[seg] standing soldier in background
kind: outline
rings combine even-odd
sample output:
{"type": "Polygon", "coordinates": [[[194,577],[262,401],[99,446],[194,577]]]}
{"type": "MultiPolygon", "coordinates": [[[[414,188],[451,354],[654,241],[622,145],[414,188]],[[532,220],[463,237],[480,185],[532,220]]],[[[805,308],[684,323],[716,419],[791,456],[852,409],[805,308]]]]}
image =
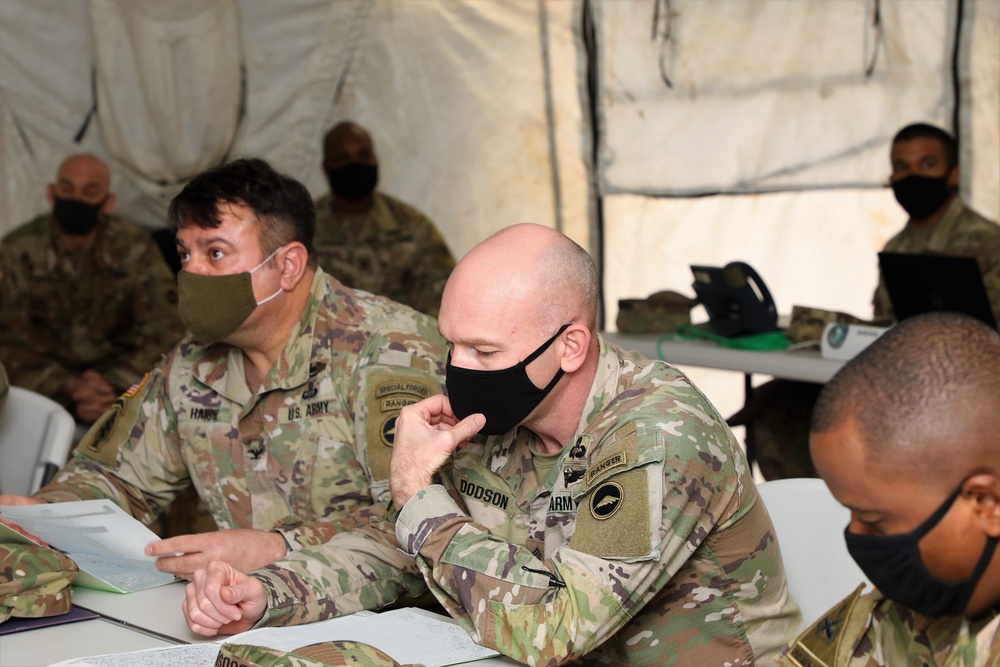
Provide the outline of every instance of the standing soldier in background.
{"type": "Polygon", "coordinates": [[[434,224],[416,209],[392,197],[375,191],[378,180],[378,161],[370,134],[352,122],[343,122],[331,129],[325,137],[323,167],[333,192],[317,201],[316,249],[319,265],[347,286],[385,296],[432,316],[437,316],[446,280],[455,265],[455,260],[434,224]]]}
{"type": "Polygon", "coordinates": [[[176,280],[147,231],[111,215],[117,199],[110,189],[110,170],[100,159],[87,153],[70,156],[59,167],[56,181],[47,187],[52,210],[13,230],[0,243],[0,360],[7,367],[10,383],[49,396],[66,406],[80,423],[92,424],[122,392],[144,374],[181,336],[183,329],[178,316],[176,280]]]}

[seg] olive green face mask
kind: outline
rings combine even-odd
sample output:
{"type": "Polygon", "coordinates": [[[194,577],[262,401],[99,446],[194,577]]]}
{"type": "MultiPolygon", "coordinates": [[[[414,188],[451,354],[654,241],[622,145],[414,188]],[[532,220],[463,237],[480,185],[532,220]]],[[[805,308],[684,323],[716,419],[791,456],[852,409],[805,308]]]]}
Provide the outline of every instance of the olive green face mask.
{"type": "Polygon", "coordinates": [[[178,307],[181,320],[190,332],[202,343],[209,344],[219,341],[233,332],[246,320],[256,307],[276,298],[283,291],[280,287],[274,294],[260,302],[256,301],[253,291],[251,274],[269,261],[277,253],[278,249],[251,270],[233,274],[215,276],[198,274],[183,269],[178,275],[178,307]]]}

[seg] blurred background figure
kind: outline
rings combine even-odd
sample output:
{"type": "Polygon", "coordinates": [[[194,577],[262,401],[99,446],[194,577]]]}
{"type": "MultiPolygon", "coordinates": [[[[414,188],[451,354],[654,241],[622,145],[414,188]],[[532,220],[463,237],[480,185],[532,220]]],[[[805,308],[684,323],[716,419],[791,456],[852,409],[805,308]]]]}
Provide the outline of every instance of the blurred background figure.
{"type": "Polygon", "coordinates": [[[433,316],[437,316],[445,283],[455,264],[454,257],[434,224],[418,210],[392,197],[376,191],[378,180],[378,159],[370,134],[356,123],[344,122],[332,128],[325,137],[323,168],[331,188],[331,194],[316,201],[317,222],[315,245],[319,265],[347,286],[381,295],[433,316]]]}
{"type": "Polygon", "coordinates": [[[0,360],[7,367],[10,383],[44,394],[65,405],[81,424],[92,424],[124,390],[133,385],[180,337],[183,330],[177,311],[176,279],[147,231],[112,216],[117,198],[110,188],[110,169],[95,155],[79,154],[66,158],[46,192],[53,209],[14,229],[0,243],[0,360]]]}

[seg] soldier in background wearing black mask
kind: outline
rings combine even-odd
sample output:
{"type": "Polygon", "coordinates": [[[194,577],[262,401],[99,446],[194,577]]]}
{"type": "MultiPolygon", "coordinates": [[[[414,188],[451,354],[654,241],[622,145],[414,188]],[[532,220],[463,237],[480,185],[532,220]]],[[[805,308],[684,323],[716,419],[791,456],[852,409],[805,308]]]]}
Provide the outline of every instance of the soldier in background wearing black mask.
{"type": "Polygon", "coordinates": [[[120,394],[135,383],[180,338],[183,328],[178,316],[176,282],[148,231],[111,216],[117,199],[110,189],[110,170],[98,157],[84,153],[66,157],[46,193],[52,210],[13,230],[0,243],[0,361],[6,366],[11,383],[59,400],[82,425],[96,421],[120,394]]]}
{"type": "MultiPolygon", "coordinates": [[[[959,196],[959,172],[957,143],[951,135],[938,127],[922,123],[906,126],[894,136],[890,154],[891,166],[890,183],[897,201],[910,216],[906,226],[887,243],[884,250],[888,252],[972,256],[977,258],[995,317],[1000,321],[1000,226],[963,205],[959,196]]],[[[881,278],[874,297],[874,317],[878,320],[893,320],[893,311],[884,282],[881,278]]]]}
{"type": "Polygon", "coordinates": [[[814,411],[809,442],[814,463],[836,499],[852,511],[845,534],[848,550],[877,589],[862,596],[860,587],[799,637],[778,664],[785,666],[866,667],[906,665],[1000,665],[1000,440],[1000,334],[975,319],[954,313],[934,313],[909,318],[882,336],[839,371],[821,392],[814,411]]]}
{"type": "Polygon", "coordinates": [[[394,198],[376,191],[378,180],[378,160],[371,137],[365,129],[351,122],[342,122],[331,129],[325,137],[323,168],[331,187],[331,194],[316,201],[317,220],[315,246],[319,265],[347,286],[385,296],[433,316],[437,315],[445,283],[456,262],[434,224],[418,210],[394,198]]]}
{"type": "MultiPolygon", "coordinates": [[[[910,216],[906,226],[887,243],[884,251],[896,253],[931,254],[973,257],[977,259],[994,316],[1000,323],[1000,227],[961,203],[958,190],[960,174],[956,140],[945,131],[927,124],[914,124],[903,128],[894,137],[890,151],[891,172],[890,183],[897,201],[910,216]]],[[[815,476],[806,441],[810,411],[820,388],[816,384],[777,378],[755,388],[753,400],[730,420],[730,425],[747,424],[752,431],[762,473],[767,480],[791,477],[815,476]]],[[[874,320],[890,324],[895,318],[882,276],[874,295],[874,320]]]]}

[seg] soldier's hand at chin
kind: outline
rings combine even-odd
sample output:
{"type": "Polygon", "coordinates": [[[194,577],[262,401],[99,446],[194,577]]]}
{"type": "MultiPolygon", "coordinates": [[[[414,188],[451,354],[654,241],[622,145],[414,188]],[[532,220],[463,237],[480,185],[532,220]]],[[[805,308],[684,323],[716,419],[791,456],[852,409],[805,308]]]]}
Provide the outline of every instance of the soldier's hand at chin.
{"type": "Polygon", "coordinates": [[[485,426],[485,417],[480,414],[473,414],[460,421],[452,411],[447,396],[437,395],[403,408],[396,421],[396,431],[390,467],[390,484],[393,503],[400,508],[417,492],[431,484],[434,473],[441,469],[456,449],[485,426]]]}
{"type": "Polygon", "coordinates": [[[182,610],[192,632],[210,637],[219,634],[234,634],[248,630],[263,616],[267,605],[266,593],[262,583],[226,563],[214,561],[205,568],[196,571],[191,582],[187,585],[182,610]]]}
{"type": "Polygon", "coordinates": [[[250,572],[282,558],[287,552],[287,546],[283,537],[277,533],[248,529],[227,529],[207,533],[176,536],[151,543],[144,548],[147,555],[157,557],[156,565],[158,569],[191,581],[196,571],[206,568],[213,561],[222,561],[244,572],[250,572]]]}

